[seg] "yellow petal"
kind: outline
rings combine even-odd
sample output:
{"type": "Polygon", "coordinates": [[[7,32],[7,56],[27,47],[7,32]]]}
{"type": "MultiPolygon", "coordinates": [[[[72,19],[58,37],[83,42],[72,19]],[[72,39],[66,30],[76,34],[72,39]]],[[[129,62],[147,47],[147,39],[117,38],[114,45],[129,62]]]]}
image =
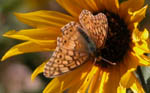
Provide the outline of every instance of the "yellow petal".
{"type": "Polygon", "coordinates": [[[138,55],[142,55],[146,52],[145,51],[137,47],[133,47],[133,51],[138,55]]]}
{"type": "Polygon", "coordinates": [[[141,40],[147,40],[149,37],[149,31],[146,29],[144,29],[143,33],[141,35],[141,40]]]}
{"type": "Polygon", "coordinates": [[[140,46],[139,44],[135,44],[137,45],[132,48],[133,50],[136,54],[141,56],[142,55],[145,53],[150,53],[150,51],[148,45],[146,41],[144,42],[145,41],[141,42],[140,46]]]}
{"type": "Polygon", "coordinates": [[[87,8],[83,7],[84,9],[88,9],[89,11],[94,12],[98,11],[98,7],[97,6],[95,0],[81,0],[85,3],[83,4],[82,5],[79,1],[80,5],[81,6],[86,5],[87,8]]]}
{"type": "Polygon", "coordinates": [[[88,88],[90,83],[91,83],[91,79],[92,80],[94,75],[96,75],[96,71],[97,72],[99,68],[97,66],[93,66],[91,70],[88,74],[82,85],[79,89],[78,92],[81,93],[85,93],[86,92],[88,88]]]}
{"type": "Polygon", "coordinates": [[[138,22],[136,23],[140,23],[145,17],[146,11],[148,7],[148,5],[145,6],[139,10],[138,10],[134,12],[128,11],[129,12],[129,16],[128,17],[127,16],[125,20],[128,25],[131,26],[129,25],[134,25],[134,23],[138,22]]]}
{"type": "Polygon", "coordinates": [[[135,28],[132,33],[132,41],[135,42],[139,42],[141,40],[148,40],[149,38],[149,31],[146,29],[143,30],[145,31],[140,31],[136,28],[135,28]]]}
{"type": "Polygon", "coordinates": [[[117,93],[126,93],[126,88],[124,88],[121,86],[120,85],[117,89],[117,93]]]}
{"type": "MultiPolygon", "coordinates": [[[[108,82],[109,78],[113,78],[110,76],[113,76],[109,74],[112,72],[106,70],[106,69],[99,67],[99,71],[97,71],[97,72],[94,76],[89,87],[88,93],[111,93],[107,91],[109,91],[110,90],[106,91],[105,89],[108,82]]],[[[115,88],[114,90],[116,90],[115,88]]],[[[112,93],[112,90],[111,92],[112,93]]]]}
{"type": "Polygon", "coordinates": [[[110,73],[104,70],[105,69],[100,69],[100,74],[99,72],[100,76],[98,77],[101,79],[98,79],[97,83],[98,81],[96,88],[95,87],[96,91],[95,89],[96,92],[94,93],[104,93],[104,84],[108,81],[109,75],[110,73]]]}
{"type": "Polygon", "coordinates": [[[135,71],[137,67],[138,63],[137,62],[138,60],[136,56],[132,55],[131,51],[130,51],[125,55],[124,60],[123,64],[124,62],[123,66],[124,64],[124,69],[126,69],[126,73],[128,71],[135,71]]]}
{"type": "Polygon", "coordinates": [[[42,63],[42,64],[35,69],[31,76],[31,80],[34,80],[37,76],[39,74],[43,72],[45,64],[47,63],[45,62],[42,63]]]}
{"type": "Polygon", "coordinates": [[[88,93],[96,93],[96,91],[100,82],[99,83],[100,73],[100,69],[98,69],[98,70],[95,75],[94,75],[90,85],[89,86],[88,93]]]}
{"type": "Polygon", "coordinates": [[[143,40],[143,41],[135,43],[135,46],[141,49],[146,53],[150,53],[150,51],[149,46],[147,42],[143,40]]]}
{"type": "Polygon", "coordinates": [[[78,17],[80,13],[83,9],[86,9],[92,12],[96,12],[100,9],[98,8],[102,8],[97,5],[100,5],[99,1],[97,0],[79,0],[81,1],[75,0],[57,0],[58,3],[65,9],[73,16],[78,19],[78,17]],[[98,2],[99,4],[97,4],[98,2]]]}
{"type": "Polygon", "coordinates": [[[22,30],[18,31],[13,30],[5,33],[5,34],[2,35],[9,38],[12,38],[22,40],[33,40],[31,39],[40,40],[56,40],[56,39],[60,34],[60,32],[58,28],[49,27],[47,28],[33,29],[22,30]]]}
{"type": "Polygon", "coordinates": [[[94,0],[99,11],[100,11],[104,10],[104,6],[102,2],[104,1],[102,0],[94,0]]]}
{"type": "MultiPolygon", "coordinates": [[[[59,4],[60,5],[65,9],[73,16],[76,18],[78,18],[79,15],[83,8],[82,6],[78,5],[78,2],[80,1],[74,0],[56,0],[59,4]]],[[[84,3],[83,6],[85,5],[84,3]]],[[[82,0],[81,1],[82,3],[82,0]]]]}
{"type": "Polygon", "coordinates": [[[107,76],[100,78],[103,79],[100,83],[101,83],[99,87],[101,87],[99,89],[99,93],[117,93],[117,87],[119,86],[120,74],[119,69],[120,71],[120,67],[117,65],[118,66],[111,67],[106,69],[106,71],[104,70],[103,74],[104,74],[107,76]],[[110,87],[111,85],[111,89],[110,87]]]}
{"type": "Polygon", "coordinates": [[[18,19],[26,24],[30,25],[30,26],[39,28],[42,27],[57,27],[59,28],[71,21],[74,19],[70,16],[66,15],[65,14],[53,11],[46,11],[42,10],[44,11],[39,11],[28,13],[15,13],[15,14],[18,19]]]}
{"type": "Polygon", "coordinates": [[[102,2],[106,9],[107,10],[109,11],[117,14],[119,10],[119,4],[118,0],[103,0],[102,2]]]}
{"type": "Polygon", "coordinates": [[[143,55],[139,56],[139,55],[133,52],[131,52],[133,56],[136,56],[138,60],[135,62],[138,62],[138,65],[143,66],[150,66],[150,59],[147,57],[143,55]]]}
{"type": "MultiPolygon", "coordinates": [[[[75,81],[74,84],[71,83],[72,85],[69,89],[68,93],[76,93],[80,89],[81,86],[83,86],[83,84],[86,78],[88,76],[90,71],[91,71],[91,68],[87,71],[87,73],[84,72],[84,73],[82,73],[82,75],[80,76],[80,78],[78,78],[78,81],[75,81]]],[[[69,84],[70,82],[68,82],[69,84]]],[[[74,78],[73,81],[74,81],[74,78]]],[[[91,64],[92,65],[92,64],[91,64]]],[[[92,66],[91,67],[92,67],[92,66]]],[[[78,73],[79,74],[79,73],[78,73]]],[[[70,84],[69,85],[70,85],[70,84]]]]}
{"type": "Polygon", "coordinates": [[[121,18],[126,18],[128,14],[128,12],[129,10],[133,12],[141,8],[144,4],[144,1],[146,0],[127,0],[123,2],[120,4],[119,14],[121,18]]]}
{"type": "Polygon", "coordinates": [[[130,88],[131,84],[132,85],[134,81],[135,80],[131,79],[132,74],[130,70],[127,70],[129,71],[125,73],[121,78],[120,82],[121,86],[125,87],[126,88],[130,88]]]}
{"type": "Polygon", "coordinates": [[[137,78],[136,77],[133,72],[131,73],[132,72],[128,72],[121,78],[122,79],[120,80],[125,79],[124,81],[126,81],[121,84],[122,85],[127,88],[131,88],[134,93],[145,93],[137,78]]]}
{"type": "Polygon", "coordinates": [[[7,51],[3,57],[2,57],[1,61],[3,61],[8,58],[12,56],[13,56],[25,53],[34,52],[49,51],[50,51],[54,50],[56,46],[56,42],[49,43],[51,44],[49,46],[45,45],[40,45],[30,41],[29,41],[27,42],[26,42],[16,45],[7,51]]]}
{"type": "Polygon", "coordinates": [[[140,83],[139,82],[139,81],[133,73],[132,74],[130,78],[130,81],[133,81],[133,83],[131,87],[130,87],[133,92],[136,93],[145,93],[140,83]]]}
{"type": "Polygon", "coordinates": [[[61,93],[61,90],[60,92],[61,88],[61,82],[58,78],[54,78],[46,87],[43,92],[44,93],[61,93]]]}
{"type": "Polygon", "coordinates": [[[89,71],[91,71],[92,66],[91,62],[88,62],[86,63],[80,67],[74,70],[73,72],[69,73],[67,74],[69,75],[65,74],[68,75],[64,77],[66,77],[66,80],[64,80],[64,85],[63,90],[65,90],[69,87],[75,88],[73,87],[78,85],[79,87],[76,88],[79,88],[83,83],[84,79],[86,78],[89,73],[89,71]],[[86,68],[89,67],[88,69],[86,68]],[[74,78],[75,77],[77,78],[74,78]],[[70,83],[71,82],[73,83],[70,83]]]}
{"type": "MultiPolygon", "coordinates": [[[[80,88],[80,86],[84,80],[88,73],[91,69],[92,65],[91,62],[88,62],[84,64],[83,65],[76,69],[71,72],[65,74],[52,80],[47,86],[44,90],[44,93],[58,93],[58,89],[59,91],[61,86],[61,90],[63,91],[69,88],[70,89],[71,87],[75,88],[72,86],[77,86],[77,84],[80,88]]],[[[78,90],[78,87],[77,88],[78,90]]]]}
{"type": "Polygon", "coordinates": [[[137,30],[139,29],[134,29],[132,33],[132,42],[136,42],[140,41],[140,36],[139,38],[140,33],[141,32],[137,30]]]}

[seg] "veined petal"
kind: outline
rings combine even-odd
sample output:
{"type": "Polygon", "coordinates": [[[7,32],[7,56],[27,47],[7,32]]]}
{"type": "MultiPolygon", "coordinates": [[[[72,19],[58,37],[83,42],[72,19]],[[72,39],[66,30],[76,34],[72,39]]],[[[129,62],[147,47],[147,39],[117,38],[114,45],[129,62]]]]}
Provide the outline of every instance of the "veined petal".
{"type": "Polygon", "coordinates": [[[132,48],[133,50],[136,54],[137,55],[141,55],[139,56],[144,55],[144,53],[148,53],[146,51],[136,46],[135,46],[132,48]]]}
{"type": "Polygon", "coordinates": [[[69,88],[79,89],[79,88],[83,83],[83,82],[89,73],[90,70],[91,72],[92,66],[91,62],[88,62],[86,63],[79,68],[78,68],[72,72],[71,73],[71,74],[69,74],[69,72],[67,78],[66,76],[66,81],[63,82],[65,82],[64,85],[63,90],[66,90],[67,88],[71,89],[69,88]],[[87,65],[89,67],[87,70],[87,65]],[[79,86],[75,88],[74,86],[79,86]],[[69,80],[68,78],[69,76],[70,76],[69,80]],[[70,75],[72,74],[74,74],[71,76],[70,75]],[[75,76],[76,78],[77,79],[74,78],[75,76]],[[70,83],[71,82],[73,83],[70,83]]]}
{"type": "Polygon", "coordinates": [[[150,51],[149,46],[147,41],[143,40],[142,41],[136,42],[132,49],[136,54],[137,55],[142,56],[140,55],[144,55],[144,53],[150,53],[150,51]]]}
{"type": "Polygon", "coordinates": [[[121,86],[120,85],[117,89],[117,93],[126,93],[126,88],[125,88],[121,86]]]}
{"type": "Polygon", "coordinates": [[[120,88],[122,86],[124,88],[129,88],[129,87],[131,84],[129,80],[130,78],[130,73],[136,70],[138,64],[137,61],[138,61],[137,57],[132,55],[131,52],[128,52],[125,56],[122,64],[120,64],[120,77],[121,75],[120,83],[120,88]]]}
{"type": "MultiPolygon", "coordinates": [[[[82,88],[80,87],[85,87],[84,84],[86,83],[86,85],[88,85],[87,82],[84,81],[87,81],[85,80],[90,81],[88,80],[87,79],[88,76],[89,78],[89,74],[93,68],[91,65],[91,68],[87,73],[86,75],[84,72],[83,76],[80,77],[80,81],[79,82],[75,82],[77,83],[75,84],[71,87],[69,89],[68,93],[72,93],[77,92],[82,93],[83,92],[84,93],[83,90],[79,90],[82,88]]],[[[92,65],[94,64],[90,64],[92,65]]]]}
{"type": "Polygon", "coordinates": [[[56,78],[53,79],[46,87],[43,92],[44,93],[61,93],[61,83],[63,83],[59,80],[60,79],[56,77],[56,78]]]}
{"type": "Polygon", "coordinates": [[[98,72],[99,67],[95,66],[93,66],[91,70],[88,74],[82,85],[79,89],[78,92],[81,93],[85,93],[86,92],[88,88],[90,83],[91,83],[91,79],[92,80],[94,75],[96,75],[97,70],[98,72]]]}
{"type": "Polygon", "coordinates": [[[94,0],[96,4],[99,11],[104,10],[104,6],[102,2],[104,1],[100,0],[94,0]]]}
{"type": "Polygon", "coordinates": [[[135,43],[135,46],[141,49],[146,53],[150,53],[150,51],[149,46],[147,42],[143,40],[143,41],[135,43]]]}
{"type": "Polygon", "coordinates": [[[141,41],[142,40],[148,40],[149,38],[149,31],[146,29],[143,30],[145,31],[140,31],[136,28],[135,28],[132,33],[132,41],[136,43],[137,42],[141,41]]]}
{"type": "Polygon", "coordinates": [[[134,82],[133,83],[131,87],[130,87],[133,92],[136,93],[145,93],[140,83],[139,82],[139,81],[133,73],[132,74],[130,77],[130,80],[134,82]]]}
{"type": "Polygon", "coordinates": [[[138,65],[143,66],[150,66],[150,59],[144,55],[141,55],[141,56],[136,53],[132,52],[131,53],[132,55],[137,57],[138,61],[137,59],[138,65]]]}
{"type": "MultiPolygon", "coordinates": [[[[135,71],[137,67],[138,63],[136,62],[138,61],[137,57],[132,55],[131,51],[129,51],[126,55],[124,59],[123,65],[126,72],[125,73],[128,71],[131,71],[129,72],[134,71],[135,71]]],[[[122,68],[121,67],[121,69],[122,69],[122,68]]]]}
{"type": "Polygon", "coordinates": [[[54,50],[56,46],[56,42],[53,42],[48,45],[50,46],[46,45],[40,45],[36,43],[29,41],[16,45],[7,51],[3,57],[2,57],[1,61],[3,61],[8,58],[12,56],[13,56],[25,53],[34,52],[46,51],[50,51],[54,50]]]}
{"type": "Polygon", "coordinates": [[[130,70],[127,70],[129,71],[125,73],[121,78],[120,82],[121,86],[125,87],[126,88],[130,88],[131,84],[132,85],[134,81],[133,79],[130,79],[132,74],[130,70]]]}
{"type": "Polygon", "coordinates": [[[117,14],[119,10],[119,4],[118,0],[103,0],[102,2],[106,9],[109,11],[117,14]]]}
{"type": "MultiPolygon", "coordinates": [[[[59,4],[60,5],[65,9],[73,16],[76,18],[78,18],[79,15],[83,8],[82,6],[78,5],[79,3],[78,2],[80,1],[70,0],[56,0],[59,4]]],[[[82,2],[82,1],[81,0],[81,2],[82,2]]],[[[83,5],[84,5],[84,4],[83,3],[83,5]]]]}
{"type": "Polygon", "coordinates": [[[74,19],[70,16],[66,15],[65,14],[53,11],[46,11],[42,10],[44,11],[39,11],[28,13],[15,13],[16,17],[21,21],[26,24],[30,25],[30,26],[39,28],[44,27],[57,27],[59,28],[71,21],[74,19]]]}
{"type": "Polygon", "coordinates": [[[31,76],[31,80],[34,80],[37,76],[39,74],[43,72],[45,64],[47,63],[45,62],[42,63],[42,64],[35,69],[31,76]]]}
{"type": "Polygon", "coordinates": [[[94,75],[88,90],[88,93],[96,93],[96,91],[100,82],[99,83],[100,73],[100,69],[98,69],[98,70],[95,75],[94,75]]]}
{"type": "Polygon", "coordinates": [[[128,26],[133,25],[135,25],[133,24],[137,22],[137,23],[141,22],[141,19],[142,21],[145,17],[146,11],[148,7],[148,5],[145,6],[139,10],[138,10],[134,12],[128,11],[129,15],[129,16],[126,17],[125,20],[128,25],[128,26]]]}
{"type": "Polygon", "coordinates": [[[141,8],[144,4],[144,1],[146,0],[127,0],[125,1],[120,4],[119,13],[120,17],[123,18],[127,18],[125,17],[129,14],[128,13],[129,10],[133,12],[141,8]]]}
{"type": "Polygon", "coordinates": [[[107,68],[108,72],[106,71],[108,74],[109,72],[108,79],[105,78],[103,84],[103,86],[100,85],[101,88],[98,90],[102,91],[99,93],[117,93],[117,88],[119,85],[120,75],[120,71],[119,73],[120,67],[119,66],[115,66],[113,67],[109,69],[108,70],[107,68]],[[111,89],[110,87],[111,85],[111,89]]]}
{"type": "MultiPolygon", "coordinates": [[[[95,0],[81,0],[84,1],[84,4],[82,4],[79,2],[81,5],[81,6],[86,5],[88,7],[86,8],[84,9],[88,9],[90,12],[90,10],[94,12],[99,10],[98,9],[98,8],[96,4],[95,0]]],[[[84,8],[84,7],[83,6],[83,8],[84,8]]]]}
{"type": "Polygon", "coordinates": [[[141,40],[147,40],[149,37],[149,31],[145,28],[142,34],[141,35],[141,40]]]}
{"type": "Polygon", "coordinates": [[[58,3],[64,8],[73,16],[78,19],[78,17],[80,13],[83,9],[86,9],[90,11],[94,12],[98,11],[100,7],[98,7],[96,3],[97,3],[96,0],[80,0],[82,1],[74,0],[69,1],[71,0],[57,0],[58,3]]]}
{"type": "Polygon", "coordinates": [[[60,84],[61,86],[61,90],[62,90],[61,92],[67,89],[74,88],[73,86],[82,84],[82,83],[90,70],[91,70],[92,65],[91,62],[88,62],[84,64],[83,65],[76,69],[71,72],[65,74],[61,76],[56,78],[50,82],[44,90],[44,93],[56,93],[54,92],[58,93],[58,90],[60,90],[60,84]],[[64,82],[63,83],[63,84],[60,83],[64,82]],[[90,68],[87,68],[88,67],[90,68]],[[77,78],[74,78],[75,77],[77,78]]]}
{"type": "Polygon", "coordinates": [[[105,71],[104,69],[102,70],[101,68],[100,75],[100,79],[96,82],[100,82],[96,84],[98,84],[98,88],[96,89],[96,93],[104,93],[104,84],[108,81],[109,75],[110,73],[105,71]]]}
{"type": "Polygon", "coordinates": [[[17,31],[13,30],[5,33],[5,34],[2,35],[5,37],[12,38],[22,40],[29,40],[33,39],[38,40],[56,40],[56,39],[61,33],[60,34],[60,29],[51,27],[47,27],[49,28],[43,28],[37,29],[39,28],[35,29],[30,29],[17,31]]]}

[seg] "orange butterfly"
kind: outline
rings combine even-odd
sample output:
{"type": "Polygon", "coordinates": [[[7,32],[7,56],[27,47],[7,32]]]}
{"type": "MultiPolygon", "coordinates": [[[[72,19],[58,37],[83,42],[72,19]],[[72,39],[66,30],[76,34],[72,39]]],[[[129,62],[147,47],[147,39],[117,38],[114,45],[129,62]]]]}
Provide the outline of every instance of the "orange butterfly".
{"type": "MultiPolygon", "coordinates": [[[[51,77],[51,78],[65,73],[71,71],[86,62],[91,58],[95,60],[96,59],[101,58],[99,55],[100,52],[97,50],[100,50],[104,46],[106,38],[107,38],[108,26],[108,24],[106,16],[102,13],[96,14],[98,15],[93,15],[90,11],[86,10],[83,10],[80,15],[79,18],[79,20],[80,24],[76,22],[71,22],[61,28],[62,33],[63,33],[62,37],[58,37],[57,40],[57,45],[56,49],[52,55],[52,56],[45,66],[44,71],[44,75],[47,77],[51,77]]],[[[114,64],[105,59],[103,59],[103,60],[112,64],[114,64]]]]}

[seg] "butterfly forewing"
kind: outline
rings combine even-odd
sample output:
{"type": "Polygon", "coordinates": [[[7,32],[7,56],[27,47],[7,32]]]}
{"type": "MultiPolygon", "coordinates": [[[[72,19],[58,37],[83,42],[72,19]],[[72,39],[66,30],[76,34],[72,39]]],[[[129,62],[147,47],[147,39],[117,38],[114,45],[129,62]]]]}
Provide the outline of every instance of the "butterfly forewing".
{"type": "Polygon", "coordinates": [[[105,42],[107,36],[108,24],[106,16],[102,13],[96,14],[98,15],[93,15],[90,11],[86,10],[83,10],[80,15],[79,18],[79,20],[84,30],[85,28],[87,32],[86,32],[95,43],[97,48],[102,48],[105,42]]]}
{"type": "Polygon", "coordinates": [[[54,77],[70,71],[74,69],[82,64],[87,61],[89,57],[89,53],[86,40],[84,38],[77,30],[77,27],[81,26],[79,24],[74,22],[70,22],[61,29],[63,34],[62,37],[58,37],[57,40],[57,45],[56,49],[53,54],[49,61],[48,62],[45,66],[44,71],[44,75],[47,77],[54,77]]]}

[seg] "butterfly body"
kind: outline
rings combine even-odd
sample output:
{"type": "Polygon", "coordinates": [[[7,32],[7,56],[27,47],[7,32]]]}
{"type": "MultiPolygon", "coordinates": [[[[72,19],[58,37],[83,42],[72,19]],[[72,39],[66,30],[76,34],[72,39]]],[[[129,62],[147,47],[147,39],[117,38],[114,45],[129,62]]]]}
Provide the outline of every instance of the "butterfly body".
{"type": "Polygon", "coordinates": [[[94,41],[93,43],[93,39],[92,41],[86,33],[85,33],[84,29],[83,29],[80,27],[78,27],[78,30],[79,32],[83,37],[88,44],[87,43],[89,53],[92,54],[96,51],[96,47],[94,41]]]}
{"type": "Polygon", "coordinates": [[[45,66],[44,71],[44,75],[47,77],[51,77],[51,78],[65,73],[71,71],[76,68],[80,66],[91,58],[93,58],[94,59],[99,57],[99,53],[101,53],[97,50],[99,50],[102,48],[103,48],[107,35],[107,31],[108,25],[106,16],[104,14],[100,13],[94,16],[91,12],[87,10],[83,10],[80,15],[79,18],[79,23],[75,22],[71,22],[61,28],[62,34],[62,36],[57,38],[57,45],[56,49],[52,55],[52,56],[45,66]]]}

